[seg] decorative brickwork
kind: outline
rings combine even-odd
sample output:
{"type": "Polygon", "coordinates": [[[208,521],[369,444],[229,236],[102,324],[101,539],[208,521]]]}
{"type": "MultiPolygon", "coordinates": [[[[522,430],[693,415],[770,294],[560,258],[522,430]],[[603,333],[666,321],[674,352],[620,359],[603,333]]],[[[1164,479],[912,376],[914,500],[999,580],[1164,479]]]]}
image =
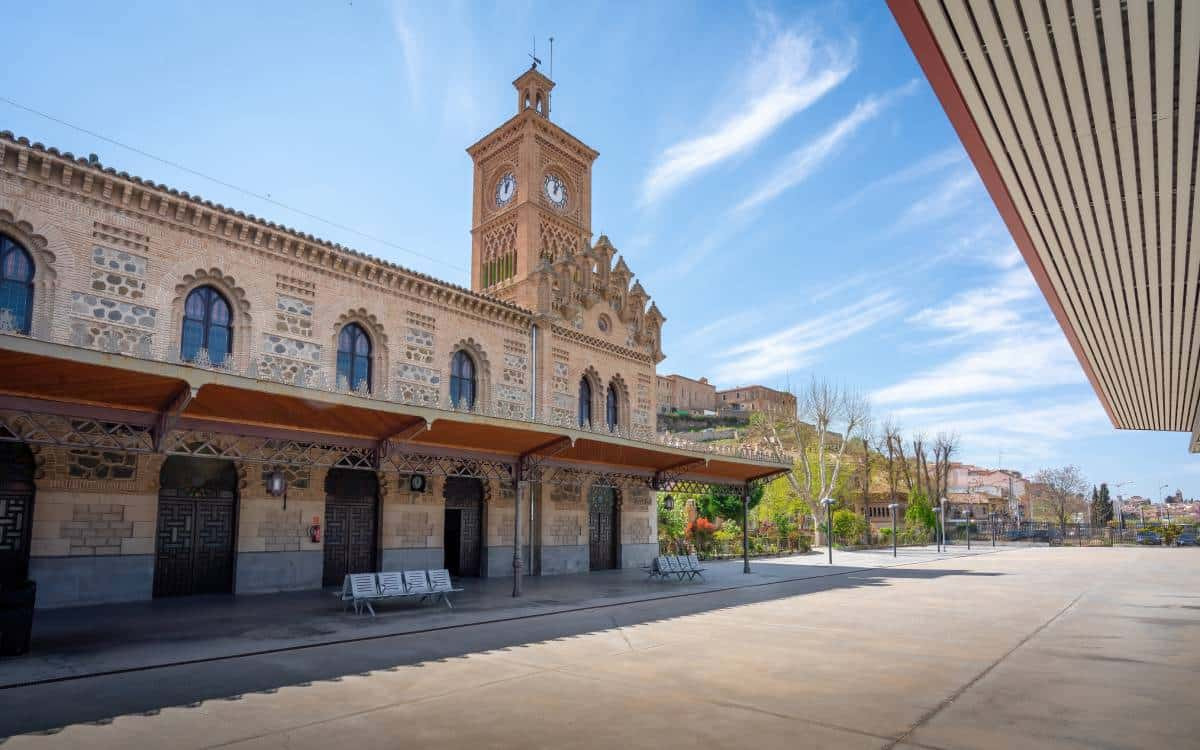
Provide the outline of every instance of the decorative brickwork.
{"type": "Polygon", "coordinates": [[[115,555],[121,553],[122,540],[133,537],[134,523],[125,519],[125,505],[89,503],[90,504],[74,504],[72,520],[61,522],[61,537],[69,541],[69,555],[115,555]]]}
{"type": "Polygon", "coordinates": [[[67,473],[69,477],[81,479],[98,480],[106,479],[131,481],[136,480],[137,470],[136,455],[131,453],[87,450],[83,449],[68,449],[67,454],[67,473]]]}
{"type": "Polygon", "coordinates": [[[287,334],[311,338],[313,334],[313,304],[291,297],[281,295],[277,296],[277,308],[275,314],[275,332],[279,334],[287,334]]]}
{"type": "Polygon", "coordinates": [[[583,525],[577,516],[562,516],[551,521],[546,531],[546,537],[550,545],[574,545],[578,543],[583,534],[583,525]]]}

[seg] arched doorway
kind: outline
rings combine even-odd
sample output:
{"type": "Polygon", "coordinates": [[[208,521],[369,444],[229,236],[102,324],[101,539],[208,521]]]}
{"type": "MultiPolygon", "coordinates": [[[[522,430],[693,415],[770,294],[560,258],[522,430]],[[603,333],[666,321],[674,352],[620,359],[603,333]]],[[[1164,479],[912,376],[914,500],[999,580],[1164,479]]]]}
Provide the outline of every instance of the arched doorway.
{"type": "Polygon", "coordinates": [[[448,477],[445,481],[444,565],[453,576],[479,576],[481,571],[482,548],[483,536],[482,531],[484,488],[482,481],[478,479],[458,477],[448,477]]]}
{"type": "Polygon", "coordinates": [[[326,495],[324,549],[323,586],[340,586],[347,574],[374,572],[376,567],[378,500],[378,480],[374,472],[334,467],[327,473],[325,484],[326,495]]]}
{"type": "Polygon", "coordinates": [[[170,455],[164,463],[160,475],[153,595],[157,597],[232,592],[234,561],[234,531],[236,527],[236,492],[238,479],[235,465],[231,461],[170,455]]]}
{"type": "Polygon", "coordinates": [[[617,498],[616,489],[609,487],[594,487],[589,490],[589,569],[596,571],[617,568],[617,545],[618,539],[617,498]]]}
{"type": "Polygon", "coordinates": [[[0,442],[0,585],[22,582],[28,578],[35,487],[33,479],[33,457],[28,447],[22,443],[0,442]]]}

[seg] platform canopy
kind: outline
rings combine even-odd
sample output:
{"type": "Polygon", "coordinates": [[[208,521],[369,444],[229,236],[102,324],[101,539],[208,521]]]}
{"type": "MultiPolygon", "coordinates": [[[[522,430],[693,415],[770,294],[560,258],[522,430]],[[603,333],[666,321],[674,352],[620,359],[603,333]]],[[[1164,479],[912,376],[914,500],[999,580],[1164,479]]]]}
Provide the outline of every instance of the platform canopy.
{"type": "Polygon", "coordinates": [[[298,386],[185,364],[142,359],[16,336],[0,336],[0,427],[8,431],[0,438],[81,445],[267,462],[305,461],[365,469],[386,466],[415,473],[473,464],[484,477],[502,478],[520,457],[534,457],[545,472],[615,476],[627,481],[641,479],[662,487],[716,485],[737,486],[779,475],[791,467],[774,460],[705,451],[701,446],[671,445],[608,432],[565,427],[469,412],[417,406],[359,394],[298,386]],[[59,417],[58,427],[47,421],[59,417]]]}
{"type": "Polygon", "coordinates": [[[1200,258],[1194,238],[1200,205],[1195,192],[1198,155],[1197,85],[1200,62],[1200,3],[1088,0],[1033,2],[1014,0],[888,0],[893,13],[1110,418],[1116,428],[1192,432],[1191,451],[1200,453],[1200,342],[1197,335],[1200,282],[1200,258]]]}

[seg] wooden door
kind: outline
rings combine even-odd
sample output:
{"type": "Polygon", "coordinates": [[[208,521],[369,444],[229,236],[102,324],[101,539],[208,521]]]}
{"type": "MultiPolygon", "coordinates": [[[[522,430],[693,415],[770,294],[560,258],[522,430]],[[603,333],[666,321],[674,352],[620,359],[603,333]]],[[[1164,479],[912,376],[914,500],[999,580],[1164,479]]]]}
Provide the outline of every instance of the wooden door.
{"type": "Polygon", "coordinates": [[[211,593],[232,593],[233,585],[237,473],[233,462],[213,459],[170,456],[164,463],[161,471],[156,538],[153,595],[159,597],[211,593]]]}
{"type": "Polygon", "coordinates": [[[377,480],[374,473],[357,470],[333,469],[327,474],[325,519],[323,584],[327,586],[340,586],[347,574],[376,571],[377,523],[377,480]]]}
{"type": "Polygon", "coordinates": [[[481,480],[457,477],[448,477],[445,484],[446,534],[455,533],[456,538],[447,542],[445,566],[456,576],[479,576],[481,571],[483,533],[482,526],[483,500],[484,491],[481,480]]]}
{"type": "Polygon", "coordinates": [[[616,494],[614,489],[606,487],[593,487],[589,493],[589,569],[594,570],[612,569],[616,567],[616,494]]]}
{"type": "Polygon", "coordinates": [[[0,442],[0,584],[22,582],[28,577],[35,486],[33,480],[33,463],[31,453],[23,443],[0,442]]]}

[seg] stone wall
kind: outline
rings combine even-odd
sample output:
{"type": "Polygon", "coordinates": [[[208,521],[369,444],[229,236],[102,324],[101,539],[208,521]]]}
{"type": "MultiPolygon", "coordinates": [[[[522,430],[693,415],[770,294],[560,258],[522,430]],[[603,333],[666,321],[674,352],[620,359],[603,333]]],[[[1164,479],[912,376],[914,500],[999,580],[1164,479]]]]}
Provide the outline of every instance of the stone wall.
{"type": "Polygon", "coordinates": [[[158,475],[162,457],[44,446],[34,446],[36,491],[31,538],[31,578],[39,582],[39,607],[146,599],[151,596],[153,581],[153,561],[157,508],[158,475]]]}
{"type": "Polygon", "coordinates": [[[317,588],[321,586],[323,562],[323,543],[310,540],[309,527],[315,523],[323,524],[325,503],[324,483],[326,470],[320,467],[283,469],[288,481],[286,508],[282,497],[270,496],[266,489],[265,479],[272,467],[260,464],[238,464],[239,477],[236,552],[235,594],[317,588]]]}
{"type": "Polygon", "coordinates": [[[391,472],[382,472],[380,482],[382,501],[380,538],[381,542],[381,570],[427,569],[444,567],[443,538],[444,519],[443,476],[428,477],[424,492],[410,491],[409,476],[391,472]]]}

